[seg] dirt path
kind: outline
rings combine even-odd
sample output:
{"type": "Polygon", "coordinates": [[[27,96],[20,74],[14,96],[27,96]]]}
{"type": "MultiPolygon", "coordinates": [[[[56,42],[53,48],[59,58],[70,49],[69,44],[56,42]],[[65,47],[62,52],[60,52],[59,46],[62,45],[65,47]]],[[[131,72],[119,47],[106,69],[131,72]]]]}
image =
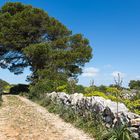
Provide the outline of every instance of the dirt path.
{"type": "Polygon", "coordinates": [[[70,124],[65,122],[57,116],[48,112],[47,111],[46,109],[22,97],[16,96],[3,96],[3,100],[4,100],[2,107],[0,107],[0,140],[93,140],[81,131],[75,128],[70,124]]]}

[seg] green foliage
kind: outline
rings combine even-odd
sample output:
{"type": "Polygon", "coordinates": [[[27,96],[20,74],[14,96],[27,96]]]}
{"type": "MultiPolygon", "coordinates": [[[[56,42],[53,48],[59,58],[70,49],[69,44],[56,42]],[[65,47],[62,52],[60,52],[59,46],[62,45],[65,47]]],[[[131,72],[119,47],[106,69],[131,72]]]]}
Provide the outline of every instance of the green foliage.
{"type": "MultiPolygon", "coordinates": [[[[0,14],[0,46],[1,44],[0,51],[1,56],[0,61],[0,66],[3,68],[8,68],[12,72],[16,74],[22,73],[24,68],[28,66],[31,66],[32,76],[27,78],[34,84],[43,80],[47,79],[51,80],[53,74],[57,75],[61,74],[61,76],[66,75],[67,78],[72,77],[77,77],[82,72],[82,68],[85,64],[87,62],[92,58],[92,50],[89,44],[89,41],[80,34],[74,34],[65,26],[60,22],[54,18],[50,17],[46,12],[41,9],[35,8],[30,5],[25,5],[21,3],[17,2],[13,3],[8,1],[1,9],[0,14]],[[51,76],[48,75],[51,74],[51,76]]],[[[56,81],[59,80],[57,76],[52,80],[56,81]]]]}
{"type": "MultiPolygon", "coordinates": [[[[64,92],[70,94],[72,94],[72,89],[73,87],[70,86],[68,82],[67,84],[57,87],[56,91],[59,92],[64,92]]],[[[74,85],[74,91],[76,93],[84,93],[85,91],[85,87],[81,85],[74,85]]]]}
{"type": "Polygon", "coordinates": [[[109,86],[109,87],[114,88],[120,89],[121,88],[125,89],[127,88],[121,87],[119,86],[121,85],[112,84],[110,85],[109,86]]]}
{"type": "Polygon", "coordinates": [[[74,34],[65,26],[60,22],[54,18],[50,17],[46,12],[41,9],[35,8],[30,5],[25,5],[21,3],[17,2],[13,3],[9,2],[1,7],[0,14],[0,56],[1,54],[0,61],[0,67],[7,68],[12,72],[19,74],[23,72],[24,68],[30,66],[32,72],[31,76],[26,77],[30,81],[32,85],[30,88],[30,97],[39,96],[38,94],[44,92],[49,92],[53,91],[63,90],[59,87],[68,84],[68,88],[67,89],[69,93],[74,93],[75,88],[72,84],[68,83],[68,79],[72,77],[72,78],[76,79],[77,76],[82,73],[82,68],[85,64],[87,62],[92,58],[92,50],[89,44],[89,41],[80,34],[74,34]]]}
{"type": "Polygon", "coordinates": [[[75,90],[76,93],[85,93],[85,87],[82,85],[76,85],[75,90]]]}
{"type": "Polygon", "coordinates": [[[86,94],[96,91],[98,91],[98,88],[95,86],[90,86],[85,88],[85,93],[88,93],[86,94]]]}
{"type": "Polygon", "coordinates": [[[120,98],[116,99],[118,98],[114,95],[106,95],[105,93],[97,91],[92,92],[87,94],[83,94],[87,97],[96,96],[102,97],[106,99],[109,99],[113,101],[118,102],[116,101],[122,102],[122,99],[120,98]]]}
{"type": "Polygon", "coordinates": [[[3,88],[9,85],[10,84],[5,81],[1,79],[0,80],[0,87],[3,88]]]}
{"type": "Polygon", "coordinates": [[[58,93],[59,92],[63,92],[67,93],[67,85],[63,85],[58,87],[57,88],[58,93]]]}
{"type": "Polygon", "coordinates": [[[76,85],[77,81],[73,78],[69,78],[68,80],[67,89],[67,93],[70,94],[74,94],[76,90],[76,85]]]}
{"type": "Polygon", "coordinates": [[[119,92],[117,93],[121,92],[115,88],[116,89],[112,88],[108,87],[110,88],[107,88],[107,90],[109,93],[113,93],[111,94],[106,94],[102,92],[98,91],[94,91],[90,93],[87,93],[83,94],[87,97],[96,96],[102,97],[106,99],[109,99],[115,102],[119,102],[124,103],[129,110],[135,113],[140,115],[140,99],[138,98],[134,99],[136,100],[133,99],[133,101],[131,100],[121,98],[119,95],[117,98],[115,92],[119,92]]]}
{"type": "Polygon", "coordinates": [[[4,92],[7,86],[10,86],[8,85],[10,84],[5,81],[1,79],[0,80],[0,107],[2,103],[2,95],[4,92]]]}
{"type": "Polygon", "coordinates": [[[109,132],[106,132],[104,135],[103,133],[102,140],[135,140],[132,136],[130,131],[126,125],[122,125],[116,128],[112,128],[114,129],[109,130],[109,132]]]}
{"type": "Polygon", "coordinates": [[[106,99],[108,99],[108,96],[103,93],[104,92],[95,91],[87,94],[85,94],[86,97],[97,96],[102,97],[106,99]]]}
{"type": "Polygon", "coordinates": [[[106,90],[106,92],[112,94],[116,95],[116,94],[120,93],[120,90],[116,89],[118,88],[112,87],[108,87],[106,90]]]}
{"type": "Polygon", "coordinates": [[[10,85],[5,81],[0,79],[0,107],[2,103],[2,96],[5,86],[10,85]]]}
{"type": "Polygon", "coordinates": [[[132,100],[136,100],[140,99],[140,91],[138,91],[134,97],[133,96],[132,100]]]}
{"type": "Polygon", "coordinates": [[[12,86],[10,85],[8,85],[4,87],[3,92],[5,93],[9,93],[12,86]]]}
{"type": "Polygon", "coordinates": [[[49,81],[40,81],[38,82],[34,85],[30,85],[30,91],[28,95],[29,97],[29,99],[41,99],[47,91],[50,92],[52,92],[54,88],[51,82],[49,81]]]}
{"type": "Polygon", "coordinates": [[[16,74],[20,73],[24,70],[22,69],[30,64],[29,63],[22,50],[31,44],[37,43],[42,41],[43,39],[42,37],[45,33],[46,20],[48,23],[48,14],[44,12],[44,11],[40,9],[34,8],[30,5],[25,5],[21,3],[17,2],[13,3],[11,2],[7,2],[2,8],[1,6],[0,17],[0,42],[1,46],[0,50],[1,56],[1,60],[5,60],[1,62],[1,67],[3,68],[7,68],[12,72],[16,74]]]}
{"type": "Polygon", "coordinates": [[[107,87],[103,85],[100,85],[98,88],[99,91],[102,92],[106,93],[107,87]]]}
{"type": "Polygon", "coordinates": [[[123,100],[123,101],[130,110],[135,113],[140,115],[140,99],[132,101],[130,100],[123,100]]]}
{"type": "Polygon", "coordinates": [[[131,80],[129,84],[130,89],[133,89],[140,90],[140,80],[135,81],[137,80],[131,80]]]}
{"type": "Polygon", "coordinates": [[[46,69],[47,70],[44,70],[38,71],[38,74],[40,78],[39,79],[41,80],[37,80],[33,82],[36,84],[32,84],[30,87],[30,91],[29,94],[30,98],[40,98],[40,96],[42,96],[43,93],[51,92],[56,91],[60,91],[63,89],[60,87],[67,84],[67,76],[63,75],[65,74],[59,73],[53,73],[53,71],[50,71],[46,69]],[[41,95],[39,95],[40,93],[41,95]]]}
{"type": "MultiPolygon", "coordinates": [[[[76,35],[75,38],[77,40],[69,41],[73,43],[69,46],[66,46],[64,48],[58,49],[56,45],[54,48],[53,44],[47,43],[42,43],[34,45],[31,45],[23,50],[29,60],[32,62],[32,66],[34,71],[34,73],[33,73],[35,77],[33,78],[43,78],[39,76],[37,72],[39,71],[43,71],[47,69],[47,71],[52,73],[52,74],[56,73],[58,74],[60,73],[68,76],[69,77],[73,77],[77,76],[77,74],[81,73],[81,68],[79,67],[84,65],[84,63],[88,62],[91,57],[91,50],[87,43],[86,43],[84,38],[80,35],[76,35]],[[88,51],[87,52],[86,55],[83,51],[82,48],[83,48],[88,51]],[[78,43],[82,45],[84,47],[79,46],[78,43]],[[78,40],[77,41],[77,42],[74,41],[78,40]],[[81,44],[84,43],[86,44],[81,44]],[[67,47],[67,49],[65,48],[67,47]],[[75,43],[77,44],[74,44],[75,43]]],[[[70,39],[74,39],[73,37],[70,39]]]]}

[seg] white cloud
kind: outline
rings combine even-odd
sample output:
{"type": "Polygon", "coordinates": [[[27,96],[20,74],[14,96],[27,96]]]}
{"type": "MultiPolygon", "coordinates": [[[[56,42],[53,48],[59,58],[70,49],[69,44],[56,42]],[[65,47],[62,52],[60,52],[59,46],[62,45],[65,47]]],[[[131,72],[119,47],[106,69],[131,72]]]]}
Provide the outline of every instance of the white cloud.
{"type": "Polygon", "coordinates": [[[114,71],[111,75],[116,78],[117,76],[118,78],[118,73],[122,79],[123,78],[127,75],[126,74],[119,71],[114,71]]]}
{"type": "Polygon", "coordinates": [[[85,68],[83,71],[82,76],[85,77],[94,77],[98,75],[99,71],[99,69],[97,68],[91,67],[87,67],[89,68],[85,68]]]}

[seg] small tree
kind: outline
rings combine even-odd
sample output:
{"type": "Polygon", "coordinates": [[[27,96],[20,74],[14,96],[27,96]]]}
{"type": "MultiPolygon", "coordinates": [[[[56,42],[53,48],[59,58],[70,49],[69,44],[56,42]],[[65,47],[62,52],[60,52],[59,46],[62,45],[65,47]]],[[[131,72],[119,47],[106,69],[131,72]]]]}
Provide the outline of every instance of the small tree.
{"type": "Polygon", "coordinates": [[[93,81],[92,79],[90,82],[90,87],[94,87],[95,83],[94,79],[93,81]]]}
{"type": "Polygon", "coordinates": [[[95,85],[95,81],[93,80],[90,81],[90,86],[91,92],[95,91],[97,88],[95,85]]]}
{"type": "Polygon", "coordinates": [[[69,78],[68,81],[68,90],[70,94],[74,94],[75,92],[77,80],[73,78],[69,78]]]}
{"type": "Polygon", "coordinates": [[[120,92],[121,94],[123,80],[120,74],[118,72],[118,76],[116,77],[114,77],[115,84],[118,90],[116,91],[117,105],[117,121],[118,123],[119,119],[118,115],[119,109],[118,105],[119,101],[118,99],[119,97],[120,92]]]}

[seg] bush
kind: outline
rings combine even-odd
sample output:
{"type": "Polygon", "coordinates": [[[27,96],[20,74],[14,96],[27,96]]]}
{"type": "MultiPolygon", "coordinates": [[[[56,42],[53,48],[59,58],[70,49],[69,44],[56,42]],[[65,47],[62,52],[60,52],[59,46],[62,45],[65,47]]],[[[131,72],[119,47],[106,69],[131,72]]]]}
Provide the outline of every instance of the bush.
{"type": "Polygon", "coordinates": [[[63,92],[67,93],[67,85],[64,85],[57,87],[57,92],[63,92]]]}
{"type": "MultiPolygon", "coordinates": [[[[59,92],[64,92],[70,94],[72,94],[72,89],[73,87],[70,86],[68,82],[67,84],[57,87],[56,91],[59,92]]],[[[85,93],[85,89],[84,86],[80,85],[74,85],[74,86],[73,92],[78,93],[85,93]]]]}
{"type": "Polygon", "coordinates": [[[84,95],[85,91],[85,87],[81,85],[76,85],[75,90],[76,93],[83,93],[84,95]]]}
{"type": "Polygon", "coordinates": [[[140,90],[140,80],[135,81],[137,80],[131,80],[129,84],[130,89],[133,89],[140,90]]]}
{"type": "Polygon", "coordinates": [[[21,84],[17,84],[19,85],[16,85],[10,88],[10,94],[19,94],[20,92],[24,92],[28,93],[29,91],[29,85],[21,84]]]}
{"type": "Polygon", "coordinates": [[[132,100],[136,100],[140,99],[140,91],[138,91],[136,95],[132,98],[132,100]]]}
{"type": "Polygon", "coordinates": [[[129,100],[124,100],[124,105],[125,103],[127,107],[133,112],[140,115],[140,99],[134,101],[133,102],[129,100]]]}
{"type": "Polygon", "coordinates": [[[98,91],[98,88],[95,86],[89,86],[91,87],[86,87],[85,89],[85,93],[88,93],[86,94],[91,93],[95,91],[98,91]]]}
{"type": "Polygon", "coordinates": [[[83,94],[88,97],[95,96],[104,97],[102,98],[108,99],[108,96],[102,92],[96,91],[86,94],[83,94]]]}
{"type": "Polygon", "coordinates": [[[101,93],[102,92],[106,93],[107,87],[103,85],[102,85],[98,87],[98,89],[101,93]]]}
{"type": "MultiPolygon", "coordinates": [[[[106,99],[110,99],[111,101],[124,103],[129,110],[139,115],[140,115],[140,99],[131,101],[132,100],[124,99],[123,99],[120,97],[117,98],[115,95],[116,94],[110,95],[106,95],[105,93],[97,91],[94,91],[94,92],[86,94],[84,94],[84,96],[89,97],[93,96],[97,96],[102,97],[106,99]]],[[[115,91],[114,88],[113,91],[115,91]]]]}
{"type": "Polygon", "coordinates": [[[113,87],[108,87],[106,90],[106,92],[111,94],[114,95],[120,92],[117,88],[113,87]]]}
{"type": "Polygon", "coordinates": [[[8,85],[10,84],[5,81],[1,79],[0,80],[0,87],[3,88],[8,85]]]}
{"type": "Polygon", "coordinates": [[[102,137],[102,140],[136,140],[132,137],[132,133],[131,132],[126,125],[120,125],[120,126],[109,130],[109,131],[104,133],[102,137]]]}
{"type": "Polygon", "coordinates": [[[4,85],[3,92],[4,93],[10,93],[10,89],[13,87],[10,85],[6,85],[5,87],[4,85]]]}
{"type": "Polygon", "coordinates": [[[48,92],[52,92],[54,88],[52,84],[47,82],[48,81],[44,82],[46,81],[41,81],[39,82],[34,85],[30,85],[29,90],[30,90],[29,95],[28,94],[29,99],[42,99],[43,98],[45,93],[48,92]]]}

